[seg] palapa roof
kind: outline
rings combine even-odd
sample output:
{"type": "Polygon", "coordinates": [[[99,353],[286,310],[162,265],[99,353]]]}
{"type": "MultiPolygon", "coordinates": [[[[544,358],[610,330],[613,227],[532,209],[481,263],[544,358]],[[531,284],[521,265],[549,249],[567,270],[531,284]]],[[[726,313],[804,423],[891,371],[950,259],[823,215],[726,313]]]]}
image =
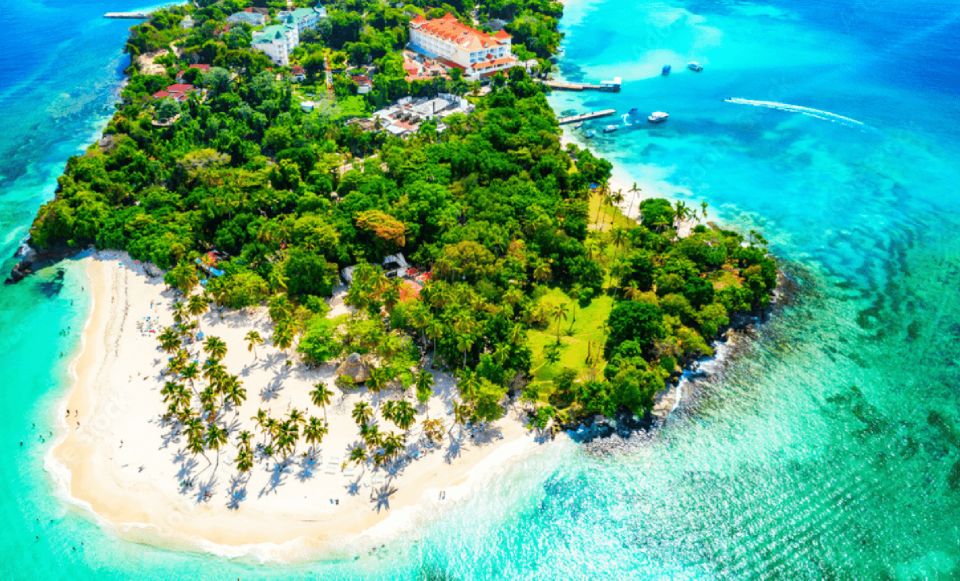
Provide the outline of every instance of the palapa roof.
{"type": "Polygon", "coordinates": [[[348,376],[356,383],[362,383],[366,381],[370,378],[370,371],[369,366],[358,353],[352,353],[337,367],[337,374],[340,376],[348,376]]]}

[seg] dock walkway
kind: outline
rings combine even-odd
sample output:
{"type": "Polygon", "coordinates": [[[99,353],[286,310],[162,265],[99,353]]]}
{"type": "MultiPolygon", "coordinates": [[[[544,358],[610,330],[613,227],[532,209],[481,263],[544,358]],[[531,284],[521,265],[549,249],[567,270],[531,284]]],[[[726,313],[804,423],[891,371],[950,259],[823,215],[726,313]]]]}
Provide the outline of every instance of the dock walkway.
{"type": "Polygon", "coordinates": [[[150,18],[151,12],[147,11],[135,11],[131,12],[108,12],[104,14],[104,18],[115,19],[136,19],[141,20],[150,18]]]}
{"type": "Polygon", "coordinates": [[[575,91],[582,91],[591,90],[609,92],[619,92],[622,84],[622,80],[619,76],[611,80],[602,81],[598,84],[580,83],[557,80],[543,80],[542,84],[554,90],[575,91]]]}
{"type": "Polygon", "coordinates": [[[575,123],[588,120],[610,116],[616,113],[616,109],[604,109],[602,110],[595,111],[569,116],[561,117],[557,120],[560,125],[575,123]]]}

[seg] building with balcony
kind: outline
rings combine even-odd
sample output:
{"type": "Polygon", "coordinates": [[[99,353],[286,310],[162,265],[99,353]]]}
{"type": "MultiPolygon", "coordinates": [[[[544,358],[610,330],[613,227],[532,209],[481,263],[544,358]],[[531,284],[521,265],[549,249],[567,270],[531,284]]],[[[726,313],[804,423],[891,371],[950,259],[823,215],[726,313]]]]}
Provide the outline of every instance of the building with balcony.
{"type": "Polygon", "coordinates": [[[471,80],[476,80],[519,65],[518,59],[512,54],[511,46],[512,36],[504,30],[489,34],[463,24],[448,12],[443,18],[428,20],[419,15],[411,21],[409,29],[409,48],[429,58],[438,60],[449,66],[459,68],[464,71],[464,77],[471,80]]]}

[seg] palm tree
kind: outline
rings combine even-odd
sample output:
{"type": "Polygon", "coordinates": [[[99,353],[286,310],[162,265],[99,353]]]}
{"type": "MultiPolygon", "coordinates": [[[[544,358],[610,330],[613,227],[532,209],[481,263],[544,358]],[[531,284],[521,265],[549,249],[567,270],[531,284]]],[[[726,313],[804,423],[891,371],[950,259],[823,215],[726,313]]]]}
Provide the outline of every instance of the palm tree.
{"type": "Polygon", "coordinates": [[[224,399],[224,403],[234,407],[240,406],[247,399],[247,392],[238,378],[232,375],[228,375],[224,383],[223,391],[224,399]]]}
{"type": "Polygon", "coordinates": [[[363,447],[358,445],[350,450],[348,460],[358,465],[363,465],[367,460],[367,455],[366,451],[363,447]]]}
{"type": "Polygon", "coordinates": [[[570,329],[572,330],[573,326],[576,321],[576,312],[577,306],[582,296],[584,296],[584,290],[581,284],[575,282],[572,286],[569,294],[572,300],[571,302],[572,306],[572,313],[570,329]]]}
{"type": "Polygon", "coordinates": [[[358,425],[362,427],[367,425],[373,419],[373,411],[369,404],[362,401],[356,403],[352,411],[351,416],[358,425]]]}
{"type": "Polygon", "coordinates": [[[304,429],[304,437],[307,443],[313,447],[322,442],[323,438],[328,432],[328,426],[326,422],[315,417],[311,416],[304,429]]]}
{"type": "Polygon", "coordinates": [[[208,381],[215,382],[226,373],[224,366],[218,360],[212,359],[207,359],[202,366],[202,371],[204,376],[208,381]]]}
{"type": "Polygon", "coordinates": [[[675,205],[675,219],[678,224],[683,222],[688,219],[691,215],[691,211],[689,207],[682,201],[678,200],[675,205]]]}
{"type": "Polygon", "coordinates": [[[372,392],[379,392],[386,387],[391,379],[391,371],[386,367],[378,367],[372,366],[369,370],[370,377],[366,384],[372,392]]]}
{"type": "Polygon", "coordinates": [[[248,348],[248,352],[253,352],[255,359],[257,358],[256,347],[263,344],[264,340],[258,331],[254,330],[250,330],[245,336],[245,340],[247,343],[248,348]]]}
{"type": "Polygon", "coordinates": [[[392,432],[383,438],[382,446],[384,450],[384,456],[391,459],[396,457],[404,447],[405,441],[403,437],[392,432]]]}
{"type": "Polygon", "coordinates": [[[396,400],[388,400],[382,404],[381,409],[381,413],[384,418],[393,421],[395,416],[395,413],[397,402],[396,400]]]}
{"type": "Polygon", "coordinates": [[[273,336],[272,341],[275,346],[282,351],[290,348],[293,342],[293,332],[288,323],[276,326],[273,336]]]}
{"type": "Polygon", "coordinates": [[[187,316],[187,310],[186,306],[183,302],[178,300],[173,305],[173,319],[176,324],[182,324],[186,320],[187,316]]]}
{"type": "Polygon", "coordinates": [[[622,291],[625,298],[629,300],[636,300],[642,293],[635,281],[631,281],[627,286],[623,287],[622,291]]]}
{"type": "Polygon", "coordinates": [[[431,364],[435,361],[437,345],[439,338],[443,336],[445,331],[445,327],[441,321],[435,318],[429,321],[425,331],[427,337],[431,340],[432,346],[431,364]]]}
{"type": "Polygon", "coordinates": [[[550,310],[550,315],[557,325],[557,343],[560,343],[561,327],[561,322],[567,320],[568,316],[568,308],[566,304],[562,302],[560,302],[553,305],[550,310]]]}
{"type": "Polygon", "coordinates": [[[461,426],[461,429],[468,422],[472,411],[469,405],[464,403],[455,402],[453,406],[455,424],[461,426]]]}
{"type": "Polygon", "coordinates": [[[278,423],[276,442],[277,449],[285,456],[289,456],[296,448],[296,445],[299,438],[299,428],[298,423],[290,419],[278,423]]]}
{"type": "Polygon", "coordinates": [[[306,416],[298,408],[294,408],[289,411],[288,417],[288,421],[299,430],[299,426],[305,425],[307,421],[306,416]]]}
{"type": "Polygon", "coordinates": [[[627,191],[634,194],[631,199],[631,201],[626,214],[629,218],[632,211],[632,209],[636,201],[637,195],[642,190],[637,186],[636,182],[633,182],[632,187],[627,191]]]}
{"type": "Polygon", "coordinates": [[[238,454],[236,460],[237,464],[237,468],[240,473],[247,473],[253,468],[253,455],[250,443],[252,435],[249,431],[242,431],[238,436],[238,454]]]}
{"type": "Polygon", "coordinates": [[[627,231],[622,228],[614,228],[611,233],[611,239],[613,243],[616,248],[621,248],[626,240],[627,235],[627,231]]]}
{"type": "Polygon", "coordinates": [[[416,374],[415,383],[417,400],[422,404],[426,404],[432,394],[432,390],[434,383],[434,379],[433,375],[425,370],[421,370],[416,374]]]}
{"type": "Polygon", "coordinates": [[[379,447],[382,439],[379,433],[379,429],[377,424],[363,424],[360,428],[360,434],[367,446],[372,449],[379,447]]]}
{"type": "Polygon", "coordinates": [[[609,201],[611,205],[615,211],[611,211],[611,227],[614,223],[617,213],[616,209],[625,200],[622,190],[618,190],[609,194],[609,201]]]}
{"type": "Polygon", "coordinates": [[[214,472],[216,472],[220,457],[220,450],[228,441],[228,432],[216,422],[211,422],[208,427],[206,434],[206,446],[210,449],[217,451],[217,462],[214,468],[214,472]]]}
{"type": "Polygon", "coordinates": [[[188,419],[186,423],[187,445],[189,451],[194,455],[200,454],[203,455],[205,450],[205,438],[206,432],[199,418],[194,416],[188,419]]]}
{"type": "Polygon", "coordinates": [[[707,216],[708,204],[705,200],[701,202],[701,215],[702,219],[706,220],[707,216]]]}
{"type": "Polygon", "coordinates": [[[222,361],[227,351],[227,346],[223,340],[214,336],[210,336],[205,340],[203,349],[208,355],[210,359],[216,362],[222,361]]]}
{"type": "Polygon", "coordinates": [[[266,411],[261,408],[259,408],[256,415],[252,418],[251,418],[260,429],[266,431],[267,426],[269,421],[269,417],[266,411]]]}
{"type": "Polygon", "coordinates": [[[180,372],[180,377],[190,382],[191,388],[195,393],[196,391],[194,385],[195,381],[200,374],[200,370],[196,361],[192,361],[185,365],[184,365],[180,372]]]}
{"type": "Polygon", "coordinates": [[[180,337],[176,330],[171,327],[167,327],[159,334],[158,338],[162,350],[168,354],[172,354],[180,348],[182,342],[180,337]]]}
{"type": "Polygon", "coordinates": [[[204,313],[205,313],[209,305],[210,301],[208,297],[201,293],[192,295],[188,298],[187,305],[187,312],[193,317],[198,319],[204,313]]]}
{"type": "Polygon", "coordinates": [[[431,441],[435,443],[439,443],[442,440],[443,436],[444,425],[442,420],[438,418],[433,419],[425,419],[422,423],[422,430],[424,435],[431,441]]]}
{"type": "Polygon", "coordinates": [[[401,400],[396,403],[392,420],[401,430],[408,431],[415,421],[415,411],[412,405],[407,400],[401,400]]]}
{"type": "Polygon", "coordinates": [[[324,414],[324,420],[327,421],[327,413],[326,406],[330,404],[334,393],[330,390],[327,387],[323,382],[315,384],[314,389],[309,393],[313,404],[322,407],[324,414]]]}

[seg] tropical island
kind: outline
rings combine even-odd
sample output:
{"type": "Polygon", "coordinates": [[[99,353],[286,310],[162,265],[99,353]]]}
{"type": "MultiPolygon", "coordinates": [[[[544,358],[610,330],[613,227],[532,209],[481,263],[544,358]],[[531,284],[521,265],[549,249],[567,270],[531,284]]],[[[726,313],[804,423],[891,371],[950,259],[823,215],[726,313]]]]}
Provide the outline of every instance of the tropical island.
{"type": "Polygon", "coordinates": [[[485,473],[566,428],[648,417],[658,395],[695,361],[713,354],[711,344],[738,318],[767,309],[777,282],[777,266],[758,232],[745,236],[709,223],[706,204],[697,209],[612,185],[610,163],[573,144],[564,144],[541,82],[559,43],[560,3],[526,0],[436,6],[355,0],[314,5],[224,0],[158,10],[131,31],[129,80],[101,140],[68,162],[54,199],[42,207],[29,234],[34,249],[68,255],[92,246],[102,251],[87,258],[94,304],[74,370],[78,382],[61,411],[65,433],[51,463],[75,498],[130,535],[160,533],[166,541],[218,547],[288,542],[333,547],[351,535],[369,534],[392,511],[439,499],[475,472],[485,473]],[[444,39],[460,45],[464,54],[433,53],[444,39]]]}

